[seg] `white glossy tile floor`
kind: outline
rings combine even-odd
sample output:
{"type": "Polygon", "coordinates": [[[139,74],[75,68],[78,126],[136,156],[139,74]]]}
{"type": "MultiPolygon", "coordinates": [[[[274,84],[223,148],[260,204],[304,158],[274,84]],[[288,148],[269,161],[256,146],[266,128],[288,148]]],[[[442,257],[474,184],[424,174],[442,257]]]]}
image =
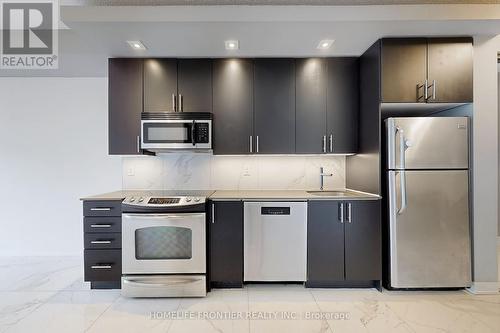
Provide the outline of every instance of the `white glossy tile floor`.
{"type": "Polygon", "coordinates": [[[250,285],[243,289],[215,290],[206,298],[190,299],[129,299],[121,297],[118,290],[92,291],[82,278],[82,264],[80,258],[45,257],[41,258],[0,258],[0,332],[120,332],[163,332],[167,333],[186,332],[259,332],[286,333],[301,332],[449,332],[500,333],[500,295],[474,296],[462,291],[438,292],[379,292],[375,290],[317,289],[308,289],[295,285],[250,285]]]}

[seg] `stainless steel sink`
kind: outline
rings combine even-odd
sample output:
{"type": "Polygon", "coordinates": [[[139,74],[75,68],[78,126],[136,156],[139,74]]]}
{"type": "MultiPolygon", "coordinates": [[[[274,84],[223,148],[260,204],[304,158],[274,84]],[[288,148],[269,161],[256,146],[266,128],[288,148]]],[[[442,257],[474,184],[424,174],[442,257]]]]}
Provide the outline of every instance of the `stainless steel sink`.
{"type": "Polygon", "coordinates": [[[313,195],[322,196],[330,196],[334,197],[339,196],[353,196],[357,195],[353,193],[346,190],[335,190],[331,191],[308,191],[306,192],[313,195]]]}

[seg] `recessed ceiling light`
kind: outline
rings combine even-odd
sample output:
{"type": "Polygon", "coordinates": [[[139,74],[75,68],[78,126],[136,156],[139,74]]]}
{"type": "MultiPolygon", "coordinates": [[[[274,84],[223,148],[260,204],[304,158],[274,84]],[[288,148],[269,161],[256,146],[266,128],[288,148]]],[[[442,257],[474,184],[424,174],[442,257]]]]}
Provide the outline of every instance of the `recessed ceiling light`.
{"type": "Polygon", "coordinates": [[[145,45],[140,41],[127,41],[130,47],[136,50],[145,50],[147,49],[145,45]]]}
{"type": "Polygon", "coordinates": [[[237,40],[229,40],[225,41],[225,46],[226,50],[235,50],[239,49],[239,41],[237,40]]]}
{"type": "Polygon", "coordinates": [[[318,45],[317,48],[320,49],[329,49],[332,45],[334,41],[335,40],[321,40],[318,45]]]}

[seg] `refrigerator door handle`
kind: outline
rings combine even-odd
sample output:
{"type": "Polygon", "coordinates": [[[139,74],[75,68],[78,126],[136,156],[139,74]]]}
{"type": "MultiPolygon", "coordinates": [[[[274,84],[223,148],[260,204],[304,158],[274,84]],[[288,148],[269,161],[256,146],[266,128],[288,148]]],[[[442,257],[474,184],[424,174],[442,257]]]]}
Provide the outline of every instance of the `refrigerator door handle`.
{"type": "Polygon", "coordinates": [[[406,181],[406,177],[405,172],[406,171],[402,170],[399,173],[400,177],[400,181],[401,199],[401,203],[400,207],[398,211],[398,215],[401,215],[406,210],[407,206],[407,198],[406,181]]]}
{"type": "Polygon", "coordinates": [[[404,131],[401,127],[396,127],[396,132],[399,136],[400,160],[400,166],[401,170],[399,174],[400,176],[401,201],[401,204],[398,213],[400,215],[406,210],[407,206],[407,196],[406,185],[405,162],[405,155],[406,147],[406,140],[404,136],[404,131]]]}

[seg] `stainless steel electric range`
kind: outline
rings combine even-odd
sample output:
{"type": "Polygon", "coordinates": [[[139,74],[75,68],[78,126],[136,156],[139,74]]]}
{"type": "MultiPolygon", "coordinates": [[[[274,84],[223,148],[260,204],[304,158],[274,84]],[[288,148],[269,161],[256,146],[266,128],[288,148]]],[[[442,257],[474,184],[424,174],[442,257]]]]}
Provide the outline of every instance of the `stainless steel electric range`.
{"type": "Polygon", "coordinates": [[[122,295],[129,297],[206,297],[206,198],[211,194],[207,192],[162,192],[145,192],[126,198],[122,203],[122,295]]]}

